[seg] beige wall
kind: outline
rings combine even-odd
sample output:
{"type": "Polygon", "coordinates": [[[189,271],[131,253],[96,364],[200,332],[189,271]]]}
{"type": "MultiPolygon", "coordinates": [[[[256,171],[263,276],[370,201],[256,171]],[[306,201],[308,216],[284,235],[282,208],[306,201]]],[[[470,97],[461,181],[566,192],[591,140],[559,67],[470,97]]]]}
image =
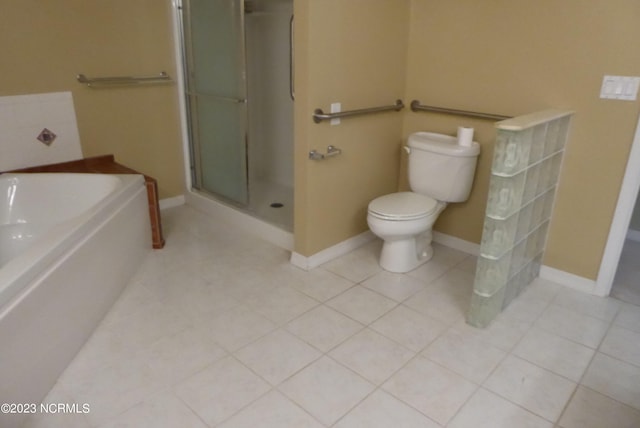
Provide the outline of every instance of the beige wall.
{"type": "MultiPolygon", "coordinates": [[[[476,243],[480,242],[495,132],[492,122],[408,111],[363,119],[346,120],[338,127],[312,124],[310,116],[314,108],[328,109],[330,102],[342,101],[345,108],[384,104],[396,97],[400,87],[406,104],[416,98],[425,104],[508,115],[517,115],[548,108],[568,108],[576,111],[552,222],[545,264],[587,278],[596,279],[621,183],[639,110],[638,103],[598,99],[603,74],[640,75],[640,57],[628,48],[640,37],[640,3],[635,0],[616,0],[586,3],[580,0],[514,2],[506,0],[481,1],[469,0],[322,1],[296,0],[297,35],[296,172],[296,251],[309,255],[366,230],[366,207],[370,198],[393,189],[398,162],[404,162],[398,147],[411,132],[425,130],[454,134],[458,125],[474,126],[482,151],[472,194],[468,202],[449,206],[435,225],[436,230],[476,243]],[[317,163],[305,159],[309,149],[323,150],[330,143],[346,150],[341,157],[317,163]],[[398,128],[398,116],[402,116],[402,127],[398,128]]],[[[401,171],[400,188],[407,187],[401,171]]]]}
{"type": "Polygon", "coordinates": [[[176,85],[119,88],[115,89],[91,89],[78,83],[74,77],[79,73],[97,77],[115,75],[154,74],[164,70],[175,77],[170,1],[152,0],[120,0],[98,1],[74,0],[40,1],[36,0],[0,0],[0,71],[0,96],[63,91],[72,91],[84,156],[113,153],[119,162],[159,179],[160,198],[183,194],[184,180],[176,85]]]}
{"type": "MultiPolygon", "coordinates": [[[[599,100],[600,82],[605,74],[640,75],[640,57],[628,49],[635,41],[640,39],[640,3],[634,0],[613,0],[605,2],[585,2],[581,0],[546,0],[525,2],[460,0],[444,2],[436,0],[412,0],[412,6],[406,98],[415,97],[427,104],[510,115],[516,115],[551,107],[568,108],[576,111],[559,187],[544,264],[590,279],[597,276],[639,112],[638,102],[599,100]]],[[[467,204],[446,211],[436,225],[437,230],[479,243],[495,132],[490,124],[423,114],[406,116],[404,135],[419,129],[431,129],[453,133],[457,125],[463,122],[476,127],[483,151],[472,198],[467,204]]]]}
{"type": "MultiPolygon", "coordinates": [[[[494,134],[492,123],[407,111],[344,120],[340,126],[313,123],[310,116],[315,108],[328,109],[331,102],[342,102],[344,110],[390,104],[399,96],[407,103],[416,97],[426,104],[515,115],[551,107],[572,108],[576,114],[550,233],[546,265],[595,280],[607,237],[639,110],[637,102],[608,101],[597,98],[603,74],[640,75],[640,57],[630,48],[640,37],[640,3],[636,0],[598,2],[541,0],[528,2],[459,0],[295,0],[296,26],[296,109],[295,113],[296,251],[308,256],[366,230],[366,206],[371,199],[405,185],[398,181],[402,141],[414,130],[429,130],[453,134],[460,123],[474,127],[483,149],[472,194],[468,203],[450,206],[435,226],[439,231],[474,242],[480,241],[494,134]],[[313,148],[324,152],[330,143],[344,150],[341,156],[322,162],[309,161],[306,154],[313,148]]],[[[76,73],[98,76],[166,71],[175,76],[169,1],[137,0],[83,1],[0,0],[1,96],[72,90],[85,156],[114,153],[119,161],[159,179],[161,198],[183,193],[184,181],[177,94],[175,85],[101,90],[89,89],[75,82],[76,73]]]]}
{"type": "Polygon", "coordinates": [[[296,24],[295,183],[295,249],[299,254],[310,255],[366,230],[366,210],[368,202],[376,196],[394,191],[397,186],[402,120],[402,113],[391,113],[347,119],[337,126],[331,126],[327,121],[316,125],[312,120],[312,113],[317,107],[329,112],[330,103],[341,102],[344,110],[392,104],[403,95],[405,74],[408,9],[408,2],[393,0],[296,0],[294,4],[296,24]],[[312,148],[325,153],[327,145],[333,145],[343,150],[342,155],[324,161],[316,162],[308,160],[307,154],[312,148]]]}

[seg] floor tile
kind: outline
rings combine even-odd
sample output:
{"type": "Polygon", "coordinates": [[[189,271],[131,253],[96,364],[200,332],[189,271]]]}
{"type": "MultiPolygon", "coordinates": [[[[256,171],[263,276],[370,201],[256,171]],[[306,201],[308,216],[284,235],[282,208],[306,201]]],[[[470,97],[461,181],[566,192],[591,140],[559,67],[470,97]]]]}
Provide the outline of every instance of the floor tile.
{"type": "Polygon", "coordinates": [[[321,356],[320,352],[292,334],[284,330],[279,329],[235,352],[234,356],[273,385],[277,385],[321,356]]]}
{"type": "Polygon", "coordinates": [[[291,265],[282,268],[283,272],[287,277],[286,284],[297,290],[302,292],[315,299],[322,302],[334,297],[352,287],[355,283],[323,268],[316,268],[309,271],[304,271],[291,265]]]}
{"type": "Polygon", "coordinates": [[[477,267],[477,257],[473,255],[469,255],[471,256],[468,256],[459,263],[455,265],[456,269],[459,269],[470,273],[475,275],[475,274],[477,267]]]}
{"type": "Polygon", "coordinates": [[[429,289],[438,291],[441,290],[445,292],[464,297],[470,296],[473,292],[473,284],[475,276],[474,274],[466,271],[455,268],[452,268],[436,280],[429,284],[429,289]]]}
{"type": "Polygon", "coordinates": [[[635,408],[640,410],[640,368],[597,352],[583,379],[582,384],[594,390],[635,408]]]}
{"type": "Polygon", "coordinates": [[[364,287],[357,285],[328,301],[326,304],[336,310],[363,324],[368,324],[380,317],[397,305],[398,303],[364,287]]]}
{"type": "Polygon", "coordinates": [[[232,357],[226,357],[179,384],[176,388],[176,394],[209,425],[217,424],[225,420],[244,407],[269,391],[270,385],[232,357]]]}
{"type": "Polygon", "coordinates": [[[273,277],[273,273],[267,268],[249,264],[240,268],[232,268],[224,273],[225,278],[222,281],[221,285],[229,295],[239,300],[244,300],[254,295],[274,288],[280,285],[273,277]]]}
{"type": "Polygon", "coordinates": [[[639,274],[635,272],[628,272],[623,275],[617,274],[610,295],[618,300],[640,306],[640,285],[637,281],[639,274]]]}
{"type": "Polygon", "coordinates": [[[113,329],[100,326],[95,330],[62,374],[58,380],[63,383],[67,383],[71,379],[75,379],[89,377],[94,373],[100,370],[127,360],[135,359],[135,357],[142,349],[129,347],[113,329]]]}
{"type": "Polygon", "coordinates": [[[537,277],[527,286],[526,286],[521,295],[531,298],[535,298],[540,299],[544,301],[551,302],[555,299],[559,292],[566,287],[560,286],[556,283],[539,277],[537,277]]]}
{"type": "Polygon", "coordinates": [[[414,294],[426,288],[426,283],[407,275],[383,271],[368,279],[362,283],[363,286],[398,302],[402,302],[414,294]]]}
{"type": "Polygon", "coordinates": [[[598,347],[607,331],[609,324],[606,322],[596,318],[574,312],[563,307],[551,304],[540,317],[537,321],[535,325],[540,328],[594,349],[598,347]]]}
{"type": "Polygon", "coordinates": [[[640,242],[631,239],[627,239],[624,244],[617,270],[611,289],[611,296],[628,303],[640,306],[640,281],[637,280],[640,278],[640,268],[637,261],[640,256],[640,242]]]}
{"type": "Polygon", "coordinates": [[[404,367],[385,383],[382,388],[389,393],[413,407],[440,424],[445,425],[474,392],[478,388],[475,384],[465,379],[461,376],[422,357],[418,356],[404,367]]]}
{"type": "Polygon", "coordinates": [[[100,426],[100,428],[208,428],[206,424],[187,406],[179,399],[170,393],[165,392],[158,395],[151,397],[110,421],[100,426]]]}
{"type": "Polygon", "coordinates": [[[104,367],[89,374],[66,373],[62,380],[64,389],[68,392],[74,403],[89,403],[92,410],[84,415],[92,425],[98,425],[118,415],[142,401],[163,386],[162,380],[157,377],[155,372],[148,366],[145,359],[138,357],[132,357],[131,359],[123,360],[109,366],[104,367]]]}
{"type": "Polygon", "coordinates": [[[431,420],[416,410],[381,390],[377,390],[363,401],[336,424],[333,427],[338,428],[438,428],[440,425],[431,420]]]}
{"type": "Polygon", "coordinates": [[[605,337],[600,348],[600,352],[629,363],[640,367],[640,332],[636,332],[622,327],[614,326],[609,331],[605,337]]]}
{"type": "Polygon", "coordinates": [[[378,261],[380,250],[383,242],[377,239],[368,243],[345,255],[324,264],[321,267],[356,283],[363,281],[383,270],[379,265],[378,261]]]}
{"type": "Polygon", "coordinates": [[[556,421],[577,385],[564,378],[514,356],[508,356],[485,382],[484,387],[512,402],[550,421],[556,421]]]}
{"type": "Polygon", "coordinates": [[[239,305],[212,317],[213,318],[203,319],[200,327],[210,334],[213,339],[227,350],[232,352],[263,336],[272,331],[276,328],[276,324],[254,311],[243,305],[239,305]]]}
{"type": "Polygon", "coordinates": [[[140,282],[132,280],[129,284],[123,291],[118,299],[102,321],[101,326],[109,326],[121,319],[129,316],[141,309],[149,305],[160,303],[160,299],[151,291],[140,282]]]}
{"type": "Polygon", "coordinates": [[[600,319],[607,322],[611,322],[614,318],[621,307],[621,303],[614,299],[610,299],[588,294],[583,292],[565,287],[561,287],[553,303],[559,306],[564,307],[573,311],[579,313],[600,319]]]}
{"type": "MultiPolygon", "coordinates": [[[[41,412],[27,415],[24,421],[22,428],[90,428],[91,425],[83,413],[61,413],[49,414],[41,412]]],[[[81,402],[76,402],[64,389],[60,383],[56,383],[52,389],[41,402],[45,404],[53,404],[62,403],[77,404],[82,407],[85,403],[89,405],[89,412],[91,409],[91,403],[81,402]]]]}
{"type": "Polygon", "coordinates": [[[331,357],[362,376],[369,381],[377,385],[382,383],[414,356],[414,352],[369,329],[364,329],[347,340],[330,352],[331,357]]]}
{"type": "Polygon", "coordinates": [[[182,264],[174,268],[161,273],[146,278],[141,281],[145,289],[151,292],[154,297],[162,301],[182,296],[184,295],[186,290],[194,290],[199,287],[203,287],[207,285],[208,280],[195,271],[203,264],[189,261],[182,264]]]}
{"type": "Polygon", "coordinates": [[[419,352],[435,339],[447,329],[447,325],[442,322],[419,313],[403,305],[399,305],[387,313],[370,325],[372,329],[401,344],[414,352],[419,352]]]}
{"type": "Polygon", "coordinates": [[[614,324],[640,333],[640,306],[624,303],[621,308],[615,320],[614,319],[614,324]]]}
{"type": "Polygon", "coordinates": [[[137,311],[112,323],[108,328],[113,331],[121,342],[130,349],[141,349],[151,344],[165,336],[174,334],[184,329],[191,324],[190,320],[184,315],[180,313],[170,306],[163,303],[154,303],[144,307],[137,311]]]}
{"type": "Polygon", "coordinates": [[[517,347],[513,350],[513,354],[519,357],[562,376],[566,377],[578,383],[594,355],[595,350],[539,329],[533,327],[524,337],[517,347]]]}
{"type": "Polygon", "coordinates": [[[430,260],[416,269],[408,273],[409,276],[416,278],[426,283],[430,283],[442,276],[445,273],[468,257],[466,253],[447,247],[437,243],[433,243],[434,254],[431,260],[430,260]]]}
{"type": "Polygon", "coordinates": [[[471,293],[467,296],[461,296],[448,290],[431,290],[430,289],[419,292],[405,301],[403,304],[425,315],[429,316],[449,325],[464,319],[468,310],[470,303],[471,293]]]}
{"type": "Polygon", "coordinates": [[[512,320],[516,320],[521,322],[532,323],[536,321],[550,305],[550,300],[545,296],[540,296],[535,293],[530,294],[525,291],[507,306],[500,315],[500,318],[505,321],[512,320]]]}
{"type": "Polygon", "coordinates": [[[445,263],[440,263],[437,261],[432,259],[413,270],[407,273],[407,275],[416,279],[426,284],[430,284],[437,279],[443,275],[452,268],[452,265],[445,263]]]}
{"type": "Polygon", "coordinates": [[[212,363],[226,356],[226,351],[209,338],[204,332],[192,326],[178,333],[165,337],[154,343],[142,352],[139,355],[146,360],[149,367],[156,378],[160,379],[164,385],[172,385],[183,380],[212,363]]]}
{"type": "Polygon", "coordinates": [[[296,290],[287,286],[281,286],[254,295],[244,302],[254,310],[278,325],[285,324],[303,313],[318,305],[319,302],[296,290]]]}
{"type": "Polygon", "coordinates": [[[218,426],[221,428],[250,428],[254,427],[267,428],[322,428],[323,426],[309,414],[293,403],[277,391],[271,391],[242,410],[225,422],[218,426]]]}
{"type": "Polygon", "coordinates": [[[453,329],[474,337],[482,341],[490,344],[504,351],[510,351],[521,340],[524,335],[531,327],[531,323],[514,319],[507,320],[503,319],[499,316],[492,321],[490,325],[485,328],[477,328],[467,324],[465,319],[462,319],[453,325],[453,329]]]}
{"type": "MultiPolygon", "coordinates": [[[[537,278],[484,330],[465,324],[477,258],[435,243],[433,259],[405,275],[383,271],[377,263],[382,242],[378,238],[344,256],[308,272],[290,265],[288,252],[186,206],[162,211],[167,247],[149,255],[105,319],[59,379],[50,396],[55,402],[91,403],[91,413],[57,418],[29,418],[27,428],[143,427],[330,427],[338,428],[379,427],[548,427],[556,423],[559,428],[639,425],[640,399],[640,306],[592,296],[537,278]]],[[[625,253],[620,260],[635,269],[637,257],[625,253]]],[[[637,275],[626,271],[615,279],[633,282],[637,275]]]]}
{"type": "Polygon", "coordinates": [[[442,335],[427,347],[422,353],[422,355],[435,362],[463,376],[467,379],[479,384],[483,382],[495,368],[505,356],[505,352],[497,348],[470,335],[451,329],[442,335]]]}
{"type": "Polygon", "coordinates": [[[361,377],[329,358],[323,357],[284,382],[278,389],[303,408],[322,423],[329,426],[334,423],[369,394],[375,386],[361,377]]]}
{"type": "Polygon", "coordinates": [[[333,348],[363,328],[363,325],[332,309],[323,305],[313,309],[294,320],[285,326],[286,330],[322,351],[326,352],[333,348]]]}
{"type": "Polygon", "coordinates": [[[559,422],[560,428],[598,428],[605,427],[628,428],[635,428],[640,426],[640,411],[639,411],[592,390],[584,387],[579,387],[575,393],[563,414],[559,422]]]}
{"type": "Polygon", "coordinates": [[[197,322],[204,317],[210,317],[230,309],[239,305],[240,301],[223,291],[223,287],[217,287],[204,280],[198,283],[182,284],[180,291],[176,291],[166,294],[162,301],[167,305],[177,310],[187,317],[193,322],[197,322]]]}
{"type": "Polygon", "coordinates": [[[481,388],[472,397],[462,408],[451,422],[446,426],[450,428],[552,428],[554,424],[496,395],[491,392],[481,388]]]}

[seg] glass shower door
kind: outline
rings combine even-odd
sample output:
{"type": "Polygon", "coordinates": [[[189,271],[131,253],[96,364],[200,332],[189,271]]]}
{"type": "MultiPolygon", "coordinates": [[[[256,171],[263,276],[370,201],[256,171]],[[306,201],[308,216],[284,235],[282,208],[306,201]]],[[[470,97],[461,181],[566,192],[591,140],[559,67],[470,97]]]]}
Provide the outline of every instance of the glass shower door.
{"type": "Polygon", "coordinates": [[[247,116],[244,29],[244,0],[185,0],[183,7],[186,53],[188,110],[193,158],[193,185],[198,189],[219,195],[238,204],[246,205],[248,200],[247,145],[247,116]]]}

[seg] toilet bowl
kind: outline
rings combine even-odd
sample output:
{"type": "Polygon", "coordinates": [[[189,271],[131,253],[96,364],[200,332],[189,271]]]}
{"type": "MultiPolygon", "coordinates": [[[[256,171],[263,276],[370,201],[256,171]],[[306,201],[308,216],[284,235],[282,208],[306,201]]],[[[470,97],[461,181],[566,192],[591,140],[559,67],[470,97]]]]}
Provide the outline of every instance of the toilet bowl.
{"type": "Polygon", "coordinates": [[[411,192],[400,192],[375,198],[369,205],[367,219],[368,226],[373,233],[384,241],[379,261],[382,268],[390,272],[403,273],[414,269],[431,258],[433,254],[431,243],[431,229],[437,218],[446,205],[427,196],[411,192]]]}
{"type": "Polygon", "coordinates": [[[378,197],[368,204],[367,222],[371,231],[384,241],[379,261],[382,268],[388,271],[402,273],[413,270],[433,256],[432,242],[432,228],[437,218],[449,203],[466,201],[470,192],[480,148],[478,143],[474,142],[470,145],[460,145],[455,137],[435,133],[419,132],[411,135],[405,148],[409,156],[407,172],[411,191],[394,193],[378,197]]]}

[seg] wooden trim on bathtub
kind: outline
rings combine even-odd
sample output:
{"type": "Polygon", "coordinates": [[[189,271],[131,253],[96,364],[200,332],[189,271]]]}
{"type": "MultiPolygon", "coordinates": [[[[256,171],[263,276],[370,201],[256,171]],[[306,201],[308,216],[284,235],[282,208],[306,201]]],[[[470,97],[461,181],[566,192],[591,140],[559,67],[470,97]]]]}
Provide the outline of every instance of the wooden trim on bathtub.
{"type": "Polygon", "coordinates": [[[139,174],[144,176],[147,193],[149,211],[152,233],[152,244],[154,249],[160,249],[164,247],[165,243],[162,230],[161,219],[158,199],[157,180],[123,165],[119,164],[115,161],[114,155],[103,155],[78,160],[32,167],[13,170],[4,172],[57,172],[80,173],[124,174],[139,174]]]}

